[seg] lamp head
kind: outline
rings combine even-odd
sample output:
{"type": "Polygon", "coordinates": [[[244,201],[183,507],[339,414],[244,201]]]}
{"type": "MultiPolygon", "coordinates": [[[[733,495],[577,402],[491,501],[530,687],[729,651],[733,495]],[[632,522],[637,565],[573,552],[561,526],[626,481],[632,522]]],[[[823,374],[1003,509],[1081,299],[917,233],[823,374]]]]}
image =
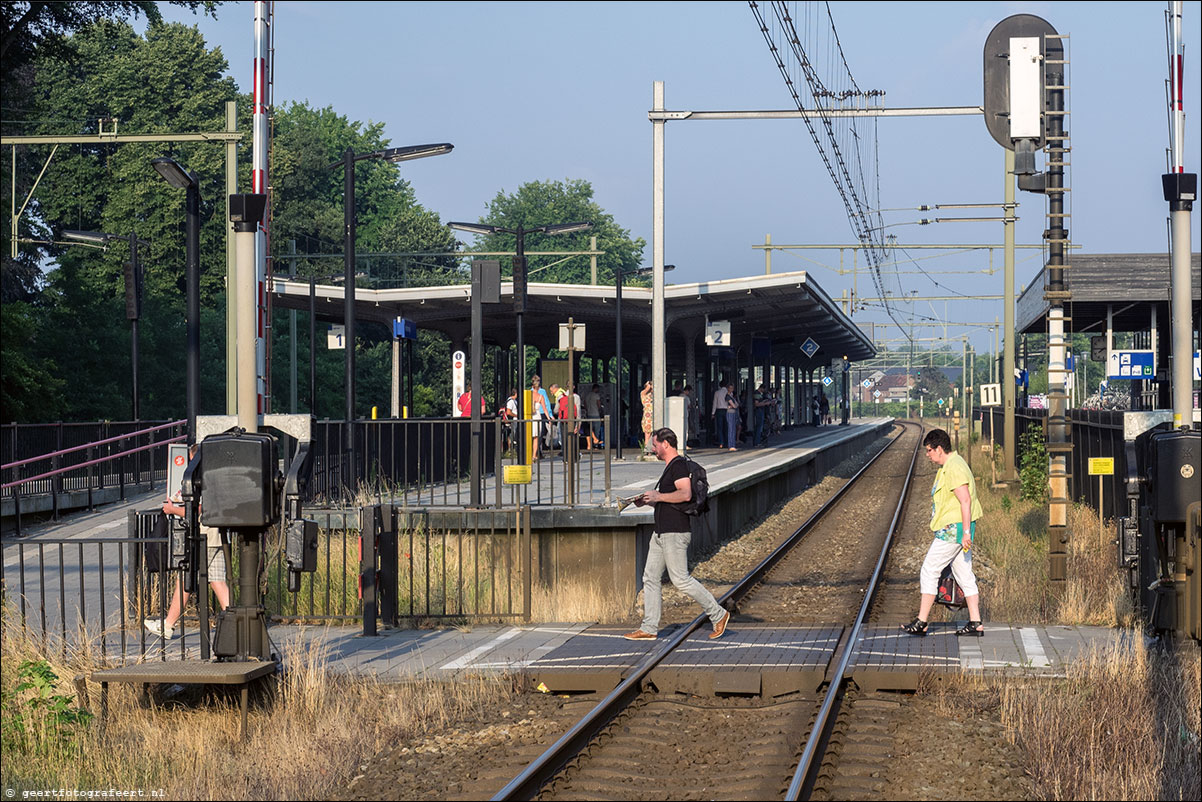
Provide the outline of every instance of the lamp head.
{"type": "Polygon", "coordinates": [[[488,235],[499,233],[514,233],[506,229],[491,225],[459,222],[448,222],[446,225],[451,228],[464,231],[475,234],[488,235]]]}
{"type": "Polygon", "coordinates": [[[449,143],[432,144],[398,147],[375,152],[359,158],[378,158],[393,162],[397,162],[417,159],[447,154],[453,150],[454,146],[449,143]]]}
{"type": "Polygon", "coordinates": [[[69,230],[64,230],[63,235],[66,239],[86,243],[102,245],[114,238],[114,235],[102,232],[69,230]]]}
{"type": "Polygon", "coordinates": [[[177,162],[173,159],[168,157],[161,157],[152,160],[151,164],[155,169],[171,186],[181,189],[187,189],[194,188],[197,184],[195,176],[187,171],[177,162]]]}

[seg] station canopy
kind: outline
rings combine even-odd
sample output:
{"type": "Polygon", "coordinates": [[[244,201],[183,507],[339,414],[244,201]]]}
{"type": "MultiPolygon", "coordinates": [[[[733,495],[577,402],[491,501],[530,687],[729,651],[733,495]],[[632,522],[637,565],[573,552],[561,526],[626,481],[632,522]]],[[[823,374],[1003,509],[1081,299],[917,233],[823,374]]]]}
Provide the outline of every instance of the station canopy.
{"type": "MultiPolygon", "coordinates": [[[[1075,333],[1106,333],[1107,313],[1111,312],[1114,332],[1138,332],[1150,330],[1153,324],[1152,309],[1156,309],[1157,328],[1169,326],[1171,260],[1168,253],[1145,253],[1141,254],[1073,254],[1063,273],[1072,298],[1065,306],[1065,315],[1071,318],[1065,329],[1075,333]]],[[[1016,304],[1016,331],[1021,334],[1046,334],[1046,319],[1049,303],[1044,297],[1047,281],[1045,266],[1024,290],[1016,304]]],[[[1193,317],[1198,320],[1200,305],[1199,277],[1202,258],[1198,252],[1191,255],[1191,286],[1193,317]]]]}
{"type": "MultiPolygon", "coordinates": [[[[804,271],[664,286],[668,360],[677,362],[682,349],[704,349],[706,321],[730,321],[731,346],[740,351],[750,347],[752,338],[770,340],[773,361],[797,366],[826,364],[846,356],[850,362],[868,359],[877,353],[871,341],[804,271]],[[811,338],[820,348],[808,360],[800,347],[811,338]]],[[[614,355],[616,340],[616,286],[529,283],[527,309],[522,318],[525,343],[543,352],[558,347],[559,324],[570,321],[586,324],[586,356],[605,358],[614,355]]],[[[378,289],[355,287],[356,324],[374,320],[389,326],[399,316],[414,321],[418,329],[441,331],[457,346],[468,342],[471,319],[471,285],[378,289]]],[[[652,288],[626,285],[622,290],[622,346],[624,359],[649,358],[651,351],[652,288]]],[[[516,341],[516,316],[513,310],[512,282],[501,283],[501,303],[483,307],[484,341],[507,348],[516,341]]],[[[273,303],[282,308],[309,310],[309,282],[276,277],[273,282],[273,303]]],[[[342,322],[345,304],[342,286],[316,285],[315,292],[318,318],[327,322],[342,322]]]]}

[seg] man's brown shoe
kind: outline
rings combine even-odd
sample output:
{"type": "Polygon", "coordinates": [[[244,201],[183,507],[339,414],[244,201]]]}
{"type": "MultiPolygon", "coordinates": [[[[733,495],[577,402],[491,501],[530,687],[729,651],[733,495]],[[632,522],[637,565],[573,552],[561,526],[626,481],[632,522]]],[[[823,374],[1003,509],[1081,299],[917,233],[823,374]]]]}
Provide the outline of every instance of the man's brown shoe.
{"type": "Polygon", "coordinates": [[[723,636],[730,619],[730,613],[729,610],[717,624],[715,624],[712,632],[709,636],[709,639],[717,639],[723,636]]]}
{"type": "Polygon", "coordinates": [[[649,633],[640,629],[623,635],[623,637],[628,640],[635,640],[656,639],[657,635],[654,633],[649,633]]]}

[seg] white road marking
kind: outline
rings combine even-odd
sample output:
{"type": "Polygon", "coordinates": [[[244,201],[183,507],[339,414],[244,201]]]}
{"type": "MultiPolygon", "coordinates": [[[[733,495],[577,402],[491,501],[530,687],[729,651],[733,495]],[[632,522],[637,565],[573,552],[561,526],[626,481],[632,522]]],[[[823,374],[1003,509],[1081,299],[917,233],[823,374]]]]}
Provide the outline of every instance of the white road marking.
{"type": "Polygon", "coordinates": [[[1018,628],[1024,650],[1031,666],[1041,668],[1051,666],[1035,628],[1018,628]]]}
{"type": "Polygon", "coordinates": [[[441,666],[441,670],[452,670],[465,668],[469,666],[479,657],[504,642],[522,634],[522,629],[510,629],[487,643],[472,650],[458,658],[441,666]]]}

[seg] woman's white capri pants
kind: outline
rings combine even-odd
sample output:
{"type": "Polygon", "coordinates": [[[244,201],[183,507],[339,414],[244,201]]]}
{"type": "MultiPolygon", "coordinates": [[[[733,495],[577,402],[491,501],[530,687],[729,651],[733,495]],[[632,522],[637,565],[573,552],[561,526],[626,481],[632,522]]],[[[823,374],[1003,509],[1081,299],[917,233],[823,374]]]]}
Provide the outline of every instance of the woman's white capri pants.
{"type": "Polygon", "coordinates": [[[967,561],[961,544],[934,538],[924,560],[920,573],[920,593],[931,595],[937,594],[939,577],[945,567],[951,562],[953,576],[966,597],[977,595],[978,589],[971,563],[967,561]]]}

